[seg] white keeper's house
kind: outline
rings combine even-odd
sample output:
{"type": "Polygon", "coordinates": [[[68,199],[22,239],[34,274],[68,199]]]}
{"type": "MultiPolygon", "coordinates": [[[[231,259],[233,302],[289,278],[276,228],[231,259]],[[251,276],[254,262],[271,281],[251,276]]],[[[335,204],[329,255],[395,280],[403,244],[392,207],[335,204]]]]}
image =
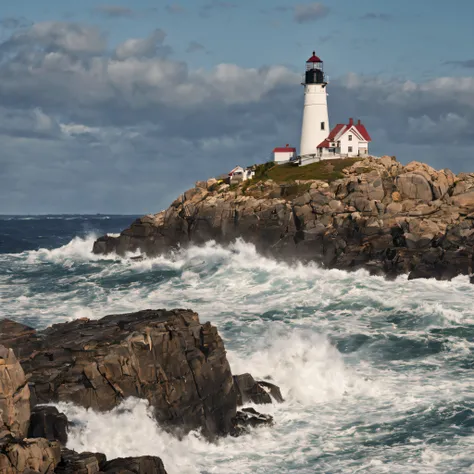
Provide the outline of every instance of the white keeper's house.
{"type": "Polygon", "coordinates": [[[343,156],[346,157],[368,156],[369,146],[371,138],[365,127],[359,119],[356,124],[351,117],[348,124],[337,124],[331,131],[328,137],[317,146],[317,153],[322,159],[326,159],[343,156]]]}
{"type": "Polygon", "coordinates": [[[359,119],[356,124],[351,117],[348,124],[337,124],[334,128],[330,129],[327,96],[328,81],[323,69],[323,61],[313,52],[312,56],[307,60],[303,83],[304,89],[304,105],[301,138],[299,155],[296,155],[296,150],[288,146],[281,148],[274,148],[273,153],[275,163],[281,163],[290,162],[301,165],[323,160],[349,157],[368,156],[371,138],[367,130],[359,119]]]}

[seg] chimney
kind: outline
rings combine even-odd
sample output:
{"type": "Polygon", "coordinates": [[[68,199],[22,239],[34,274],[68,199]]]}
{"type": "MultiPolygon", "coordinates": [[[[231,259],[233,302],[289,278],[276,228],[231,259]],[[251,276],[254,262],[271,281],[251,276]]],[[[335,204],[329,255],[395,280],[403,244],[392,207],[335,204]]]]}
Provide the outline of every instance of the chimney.
{"type": "Polygon", "coordinates": [[[286,144],[286,148],[290,147],[289,146],[289,144],[286,144]]]}
{"type": "Polygon", "coordinates": [[[353,118],[350,118],[349,121],[349,125],[353,125],[353,118]]]}
{"type": "Polygon", "coordinates": [[[357,125],[361,125],[361,121],[359,118],[357,125]]]}

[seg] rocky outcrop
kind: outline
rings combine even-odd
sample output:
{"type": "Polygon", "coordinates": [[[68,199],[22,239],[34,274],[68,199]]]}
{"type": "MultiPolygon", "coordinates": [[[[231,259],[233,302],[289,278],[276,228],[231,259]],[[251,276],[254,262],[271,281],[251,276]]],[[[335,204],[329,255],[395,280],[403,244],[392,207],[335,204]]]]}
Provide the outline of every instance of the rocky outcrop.
{"type": "Polygon", "coordinates": [[[59,442],[39,438],[37,439],[25,439],[20,441],[8,440],[4,439],[0,441],[0,474],[51,474],[55,472],[56,467],[59,463],[61,458],[61,450],[59,442]]]}
{"type": "MultiPolygon", "coordinates": [[[[149,456],[133,458],[120,458],[107,462],[106,456],[100,453],[78,453],[64,448],[67,438],[67,417],[52,406],[35,406],[30,414],[30,405],[29,392],[24,373],[11,348],[0,347],[0,392],[2,408],[0,422],[0,474],[84,474],[105,473],[167,474],[160,458],[149,456]],[[24,437],[29,427],[28,438],[24,437]]],[[[38,336],[32,329],[4,319],[0,332],[14,340],[13,336],[29,332],[34,342],[38,342],[38,336]],[[4,331],[9,328],[14,330],[11,335],[4,331]]]]}
{"type": "Polygon", "coordinates": [[[391,276],[407,273],[413,278],[430,276],[440,279],[450,279],[458,274],[472,274],[474,235],[474,174],[454,174],[448,170],[438,171],[423,163],[413,162],[405,166],[390,157],[364,159],[343,170],[345,176],[329,183],[318,179],[278,184],[270,180],[265,180],[233,186],[213,182],[202,183],[180,196],[167,210],[140,218],[117,237],[103,236],[95,242],[93,252],[98,253],[115,252],[122,255],[129,251],[140,251],[148,255],[155,255],[190,243],[199,244],[212,239],[225,245],[239,237],[254,244],[260,253],[280,258],[317,261],[327,267],[350,270],[364,268],[373,273],[391,276]]]}
{"type": "Polygon", "coordinates": [[[59,441],[65,447],[68,437],[68,422],[67,418],[64,414],[59,412],[57,408],[52,406],[37,406],[32,409],[31,414],[29,428],[28,437],[33,438],[44,438],[51,441],[55,440],[59,441]]]}
{"type": "MultiPolygon", "coordinates": [[[[106,456],[101,453],[96,453],[86,452],[78,453],[75,451],[63,448],[61,454],[61,459],[55,471],[56,474],[68,474],[72,473],[77,474],[96,474],[102,472],[101,468],[107,461],[106,456]]],[[[152,470],[151,473],[155,474],[152,470]]]]}
{"type": "Polygon", "coordinates": [[[118,458],[107,462],[106,456],[100,453],[91,453],[87,452],[79,453],[61,447],[59,442],[39,438],[17,441],[7,440],[0,440],[0,474],[126,474],[167,474],[160,457],[147,456],[124,458],[118,458]]]}
{"type": "Polygon", "coordinates": [[[239,410],[233,420],[233,429],[230,436],[239,436],[249,432],[249,429],[254,428],[268,426],[273,426],[273,417],[269,415],[262,414],[258,412],[253,408],[249,407],[250,408],[243,408],[240,412],[239,410]]]}
{"type": "Polygon", "coordinates": [[[102,472],[110,474],[146,474],[150,473],[157,474],[166,474],[163,464],[160,458],[149,456],[144,456],[139,458],[118,458],[104,464],[102,468],[102,472]]]}
{"type": "MultiPolygon", "coordinates": [[[[33,404],[63,401],[98,410],[109,410],[118,405],[124,398],[132,396],[147,399],[154,410],[156,418],[162,426],[185,432],[194,429],[201,429],[209,437],[230,433],[232,426],[232,418],[236,415],[237,396],[223,343],[215,327],[209,323],[201,324],[197,314],[188,310],[148,310],[136,313],[107,316],[94,322],[84,319],[57,325],[37,333],[25,327],[17,331],[18,339],[8,334],[8,345],[21,354],[22,365],[29,378],[33,404]],[[24,332],[30,335],[27,344],[23,337],[24,332]]],[[[4,325],[11,326],[11,322],[0,322],[0,334],[5,334],[4,325]]]]}
{"type": "Polygon", "coordinates": [[[237,402],[239,406],[249,403],[264,404],[272,403],[272,399],[281,404],[284,400],[281,394],[280,388],[275,385],[268,382],[260,381],[256,381],[251,374],[246,373],[238,376],[234,376],[234,383],[237,393],[237,402]]]}
{"type": "Polygon", "coordinates": [[[107,462],[106,456],[100,453],[93,453],[87,452],[79,453],[67,449],[63,449],[60,461],[55,471],[56,474],[153,474],[166,474],[166,471],[160,458],[152,456],[118,458],[107,462]]]}
{"type": "Polygon", "coordinates": [[[4,346],[0,344],[0,435],[9,434],[14,437],[25,437],[28,431],[30,413],[30,393],[24,372],[12,349],[4,346]]]}

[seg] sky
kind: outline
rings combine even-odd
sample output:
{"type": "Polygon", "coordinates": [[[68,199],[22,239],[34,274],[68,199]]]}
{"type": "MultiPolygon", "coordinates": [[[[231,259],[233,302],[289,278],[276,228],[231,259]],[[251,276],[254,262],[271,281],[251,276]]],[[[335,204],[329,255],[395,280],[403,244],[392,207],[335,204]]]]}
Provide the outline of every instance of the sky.
{"type": "Polygon", "coordinates": [[[474,27],[474,2],[470,0],[400,0],[391,3],[378,0],[334,0],[322,2],[251,0],[186,0],[171,2],[148,0],[113,0],[109,3],[90,0],[0,0],[0,214],[91,213],[139,214],[159,212],[194,182],[227,172],[235,166],[267,162],[274,147],[289,143],[299,147],[303,102],[302,74],[313,49],[323,60],[328,79],[330,125],[360,118],[372,136],[371,152],[376,155],[395,155],[403,164],[415,160],[457,172],[474,170],[474,27]]]}

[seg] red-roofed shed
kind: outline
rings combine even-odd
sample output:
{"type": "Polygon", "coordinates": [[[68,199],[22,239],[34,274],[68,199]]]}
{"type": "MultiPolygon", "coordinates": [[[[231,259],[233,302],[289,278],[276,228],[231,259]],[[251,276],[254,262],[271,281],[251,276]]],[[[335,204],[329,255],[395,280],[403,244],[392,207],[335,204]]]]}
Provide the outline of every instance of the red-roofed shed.
{"type": "Polygon", "coordinates": [[[296,157],[296,148],[292,147],[291,148],[288,144],[284,147],[277,147],[273,149],[274,161],[277,163],[281,163],[288,162],[292,159],[296,157]]]}

